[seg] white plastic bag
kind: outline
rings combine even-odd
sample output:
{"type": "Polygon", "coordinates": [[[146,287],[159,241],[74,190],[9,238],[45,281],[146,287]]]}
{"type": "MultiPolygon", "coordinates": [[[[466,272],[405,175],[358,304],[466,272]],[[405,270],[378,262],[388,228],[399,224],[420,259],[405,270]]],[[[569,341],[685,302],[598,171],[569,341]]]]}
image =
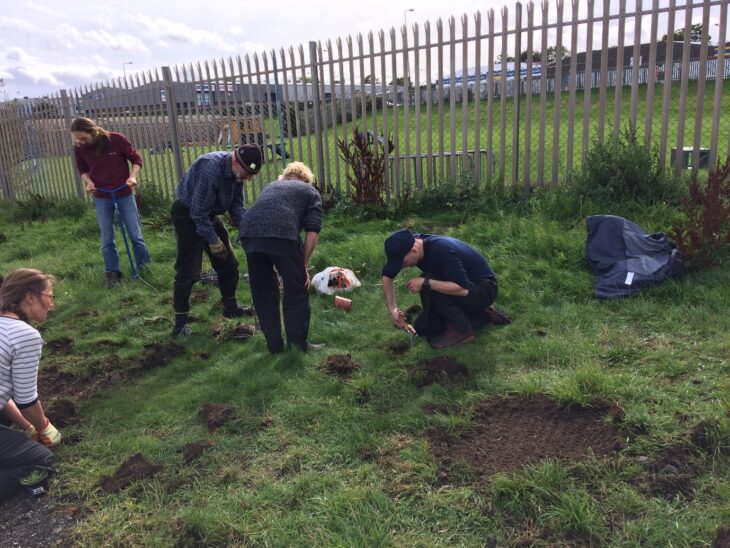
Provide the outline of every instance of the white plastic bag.
{"type": "Polygon", "coordinates": [[[331,266],[318,273],[312,278],[311,283],[318,292],[327,295],[331,295],[339,291],[343,291],[347,292],[361,286],[360,282],[352,270],[339,267],[331,266]]]}

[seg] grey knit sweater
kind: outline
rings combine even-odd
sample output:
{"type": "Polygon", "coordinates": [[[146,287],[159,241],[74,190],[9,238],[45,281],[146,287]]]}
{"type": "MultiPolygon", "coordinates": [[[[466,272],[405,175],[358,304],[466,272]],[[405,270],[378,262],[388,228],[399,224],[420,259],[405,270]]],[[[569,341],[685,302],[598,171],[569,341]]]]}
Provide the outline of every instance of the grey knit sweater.
{"type": "Polygon", "coordinates": [[[278,180],[266,186],[254,203],[245,213],[239,231],[239,238],[277,238],[298,241],[301,230],[308,232],[320,232],[322,222],[322,203],[320,194],[312,185],[296,180],[278,180]]]}

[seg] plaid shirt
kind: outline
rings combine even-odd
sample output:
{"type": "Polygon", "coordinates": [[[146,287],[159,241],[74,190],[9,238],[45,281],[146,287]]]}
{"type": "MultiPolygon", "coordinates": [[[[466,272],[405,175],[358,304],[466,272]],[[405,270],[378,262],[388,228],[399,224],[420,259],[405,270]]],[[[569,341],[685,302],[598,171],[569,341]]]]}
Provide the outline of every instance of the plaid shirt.
{"type": "Polygon", "coordinates": [[[183,176],[178,186],[176,193],[177,198],[190,210],[190,215],[196,226],[196,232],[211,245],[219,239],[213,227],[212,218],[228,211],[234,225],[239,229],[242,221],[245,210],[243,203],[242,183],[237,182],[231,167],[231,153],[225,152],[213,152],[202,155],[198,158],[183,176]]]}

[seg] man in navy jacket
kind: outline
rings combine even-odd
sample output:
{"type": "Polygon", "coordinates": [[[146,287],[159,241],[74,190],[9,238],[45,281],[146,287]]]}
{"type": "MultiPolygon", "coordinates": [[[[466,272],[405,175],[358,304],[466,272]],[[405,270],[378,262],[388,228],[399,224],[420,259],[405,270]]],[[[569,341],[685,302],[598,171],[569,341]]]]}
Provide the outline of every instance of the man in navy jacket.
{"type": "Polygon", "coordinates": [[[406,286],[411,293],[420,294],[423,310],[414,323],[414,328],[419,335],[426,337],[433,348],[441,348],[474,342],[473,327],[489,323],[500,324],[510,323],[509,318],[492,306],[498,292],[496,277],[485,258],[473,248],[460,240],[451,237],[423,234],[413,234],[405,229],[394,232],[385,240],[385,251],[388,259],[382,270],[382,283],[388,309],[395,326],[405,327],[404,315],[396,306],[393,281],[403,267],[417,266],[422,271],[422,275],[409,280],[406,286]]]}

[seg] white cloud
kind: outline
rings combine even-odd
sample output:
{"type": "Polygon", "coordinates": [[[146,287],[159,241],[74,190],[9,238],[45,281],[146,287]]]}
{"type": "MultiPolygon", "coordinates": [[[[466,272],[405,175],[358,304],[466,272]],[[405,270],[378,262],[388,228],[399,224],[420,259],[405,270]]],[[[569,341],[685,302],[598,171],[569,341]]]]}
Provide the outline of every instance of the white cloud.
{"type": "Polygon", "coordinates": [[[85,35],[85,39],[91,42],[96,46],[103,45],[113,50],[141,54],[149,52],[149,50],[140,39],[127,33],[111,33],[105,30],[92,30],[85,35]]]}
{"type": "Polygon", "coordinates": [[[38,31],[37,27],[27,20],[15,17],[0,16],[0,29],[7,29],[12,31],[30,33],[35,33],[38,31]]]}
{"type": "Polygon", "coordinates": [[[218,33],[205,30],[197,30],[184,23],[174,21],[161,17],[151,17],[144,15],[137,16],[137,22],[143,26],[156,40],[158,44],[164,47],[171,47],[170,42],[178,44],[190,44],[194,46],[209,46],[214,48],[219,51],[231,52],[235,51],[235,47],[218,33]]]}

